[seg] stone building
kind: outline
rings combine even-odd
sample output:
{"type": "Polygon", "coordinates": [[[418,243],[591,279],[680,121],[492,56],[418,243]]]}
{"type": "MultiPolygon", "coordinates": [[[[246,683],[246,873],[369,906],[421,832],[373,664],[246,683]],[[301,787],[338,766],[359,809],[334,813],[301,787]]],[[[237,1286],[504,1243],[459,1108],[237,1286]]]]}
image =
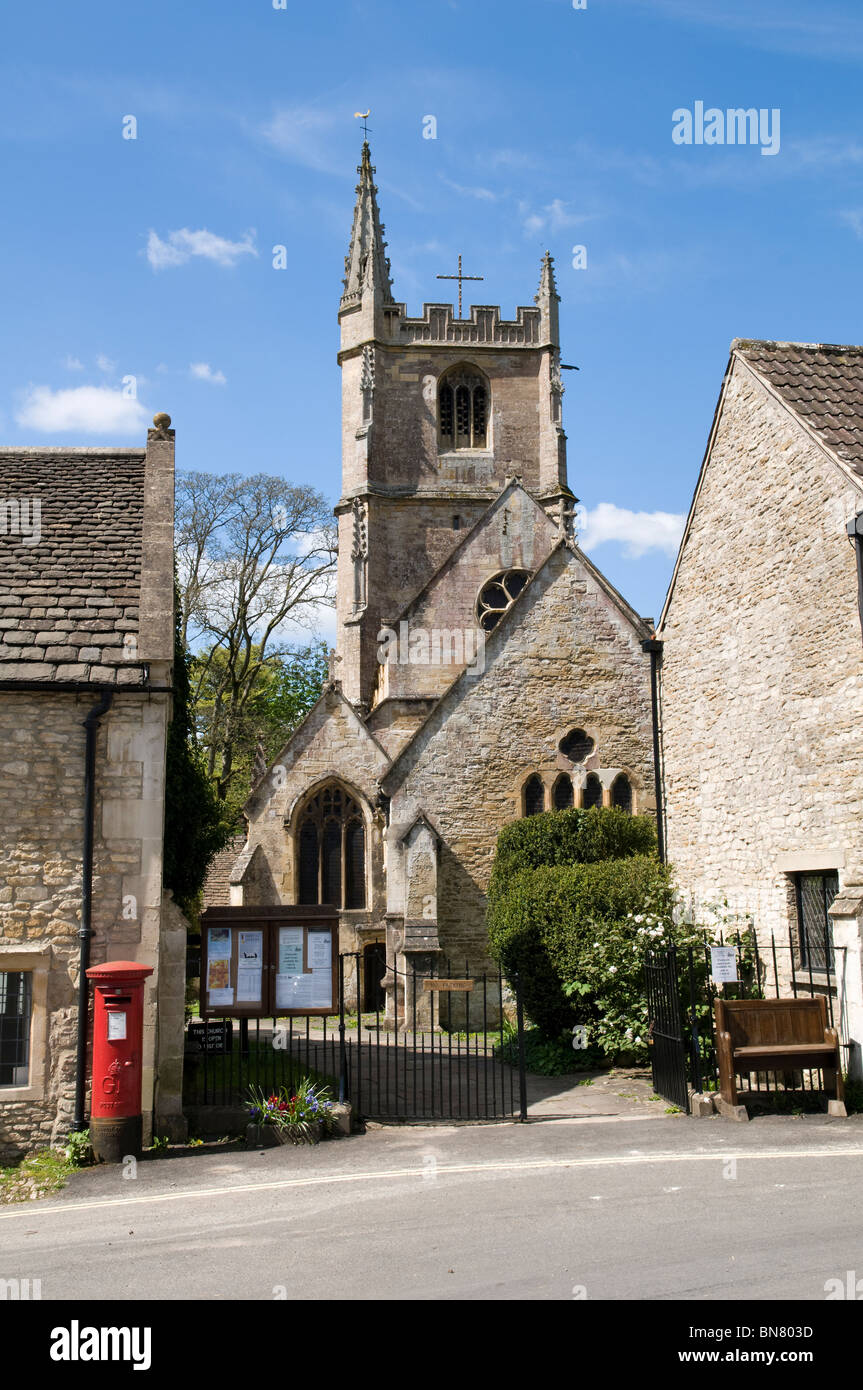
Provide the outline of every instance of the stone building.
{"type": "Polygon", "coordinates": [[[143,1085],[146,1134],[155,1112],[160,1133],[180,1133],[185,920],[162,891],[166,726],[170,711],[173,646],[173,509],[174,441],[168,416],[157,416],[145,449],[16,448],[0,450],[0,785],[4,816],[0,836],[0,1150],[11,1152],[63,1136],[81,1116],[87,1124],[87,1065],[79,1067],[78,1051],[87,1044],[87,1019],[78,1012],[82,955],[92,964],[130,958],[154,967],[145,998],[143,1085]]]}
{"type": "Polygon", "coordinates": [[[546,254],[534,302],[506,320],[496,306],[474,306],[461,318],[449,304],[427,304],[416,318],[394,299],[367,143],[362,160],[339,319],[343,401],[343,488],[338,506],[337,653],[322,697],[254,789],[247,803],[248,841],[230,871],[229,900],[234,906],[330,903],[340,911],[340,949],[401,962],[444,955],[478,968],[488,959],[484,896],[498,834],[505,822],[545,808],[613,803],[634,810],[654,810],[649,663],[640,646],[652,631],[578,548],[572,530],[573,495],[567,483],[556,285],[552,261],[546,254]]]}
{"type": "Polygon", "coordinates": [[[852,1041],[852,1067],[859,1070],[863,1020],[860,961],[863,885],[863,637],[861,633],[860,543],[854,523],[863,508],[863,348],[735,340],[660,626],[662,739],[668,851],[684,889],[701,904],[727,900],[732,911],[752,918],[764,941],[773,933],[780,946],[780,973],[789,974],[792,950],[797,971],[825,982],[830,933],[846,951],[835,963],[852,1041]]]}

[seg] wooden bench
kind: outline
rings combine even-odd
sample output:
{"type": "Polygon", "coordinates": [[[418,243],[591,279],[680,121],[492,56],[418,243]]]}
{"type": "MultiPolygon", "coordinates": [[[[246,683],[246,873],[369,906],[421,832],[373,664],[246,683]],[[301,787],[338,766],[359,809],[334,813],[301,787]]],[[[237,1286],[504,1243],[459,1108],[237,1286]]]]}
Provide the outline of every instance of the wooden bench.
{"type": "Polygon", "coordinates": [[[793,1072],[816,1067],[824,1072],[825,1086],[835,1088],[836,1102],[844,1102],[844,1093],[838,1032],[828,1026],[825,995],[817,995],[808,998],[765,1000],[715,1000],[715,1027],[721,1099],[734,1107],[737,1103],[736,1074],[772,1071],[793,1072]]]}

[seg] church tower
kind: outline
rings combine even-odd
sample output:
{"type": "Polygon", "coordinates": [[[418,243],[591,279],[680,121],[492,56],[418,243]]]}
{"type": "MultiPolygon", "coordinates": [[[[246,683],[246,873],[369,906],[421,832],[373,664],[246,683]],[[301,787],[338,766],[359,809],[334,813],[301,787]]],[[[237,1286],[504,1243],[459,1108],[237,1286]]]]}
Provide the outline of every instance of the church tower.
{"type": "Polygon", "coordinates": [[[337,612],[339,665],[336,673],[345,696],[364,712],[374,704],[378,667],[378,634],[382,626],[391,625],[515,476],[544,510],[565,526],[564,513],[574,500],[567,484],[565,436],[563,429],[557,292],[552,259],[546,252],[533,305],[517,308],[515,320],[502,320],[498,306],[472,305],[466,318],[456,314],[451,304],[425,303],[421,317],[412,319],[394,297],[368,142],[363,144],[353,224],[339,312],[342,379],[342,494],[336,509],[339,531],[337,612]]]}

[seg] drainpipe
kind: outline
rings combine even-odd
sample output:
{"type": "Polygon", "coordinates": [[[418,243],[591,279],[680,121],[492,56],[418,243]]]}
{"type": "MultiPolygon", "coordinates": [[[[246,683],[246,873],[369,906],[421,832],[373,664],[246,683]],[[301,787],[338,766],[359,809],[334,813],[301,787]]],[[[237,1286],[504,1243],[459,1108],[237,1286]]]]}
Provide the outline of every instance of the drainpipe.
{"type": "Polygon", "coordinates": [[[661,772],[658,697],[658,666],[663,647],[663,642],[654,637],[641,642],[642,650],[650,654],[651,666],[651,696],[654,770],[658,851],[660,862],[666,862],[662,776],[661,772]]]}
{"type": "Polygon", "coordinates": [[[101,718],[111,707],[113,693],[112,689],[104,689],[98,704],[91,709],[85,720],[84,829],[82,872],[82,901],[81,924],[79,931],[79,966],[75,1102],[73,1130],[78,1131],[86,1128],[85,1106],[87,1041],[89,1001],[89,989],[86,971],[90,962],[90,945],[93,934],[92,925],[92,892],[95,804],[95,773],[96,741],[101,718]]]}
{"type": "Polygon", "coordinates": [[[863,627],[863,510],[847,523],[846,531],[855,547],[858,585],[858,606],[862,629],[863,627]]]}

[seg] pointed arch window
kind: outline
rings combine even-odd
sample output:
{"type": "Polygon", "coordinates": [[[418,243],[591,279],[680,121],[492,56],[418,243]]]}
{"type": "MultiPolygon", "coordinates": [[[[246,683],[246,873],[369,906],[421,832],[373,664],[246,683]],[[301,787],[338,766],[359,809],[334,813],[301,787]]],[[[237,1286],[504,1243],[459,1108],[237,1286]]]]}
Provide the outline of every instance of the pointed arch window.
{"type": "Polygon", "coordinates": [[[461,449],[483,449],[487,448],[489,407],[490,398],[488,384],[484,376],[475,368],[457,367],[446,373],[439,384],[438,397],[438,420],[440,449],[446,451],[461,449]]]}
{"type": "Polygon", "coordinates": [[[299,904],[304,905],[325,905],[347,909],[362,909],[366,907],[365,826],[361,808],[355,799],[338,783],[330,783],[309,800],[299,818],[296,843],[299,872],[299,904]]]}
{"type": "Polygon", "coordinates": [[[555,782],[553,790],[553,805],[556,810],[571,809],[574,804],[574,793],[572,780],[567,774],[561,774],[555,782]]]}
{"type": "Polygon", "coordinates": [[[528,780],[523,789],[524,813],[526,817],[542,813],[545,808],[545,790],[542,780],[538,775],[534,774],[528,780]]]}
{"type": "Polygon", "coordinates": [[[632,787],[628,777],[621,772],[613,783],[611,797],[612,805],[628,813],[632,813],[632,787]]]}
{"type": "Polygon", "coordinates": [[[582,804],[584,808],[589,809],[593,807],[601,807],[602,803],[602,786],[599,776],[594,772],[590,772],[587,777],[584,788],[582,800],[582,804]]]}

